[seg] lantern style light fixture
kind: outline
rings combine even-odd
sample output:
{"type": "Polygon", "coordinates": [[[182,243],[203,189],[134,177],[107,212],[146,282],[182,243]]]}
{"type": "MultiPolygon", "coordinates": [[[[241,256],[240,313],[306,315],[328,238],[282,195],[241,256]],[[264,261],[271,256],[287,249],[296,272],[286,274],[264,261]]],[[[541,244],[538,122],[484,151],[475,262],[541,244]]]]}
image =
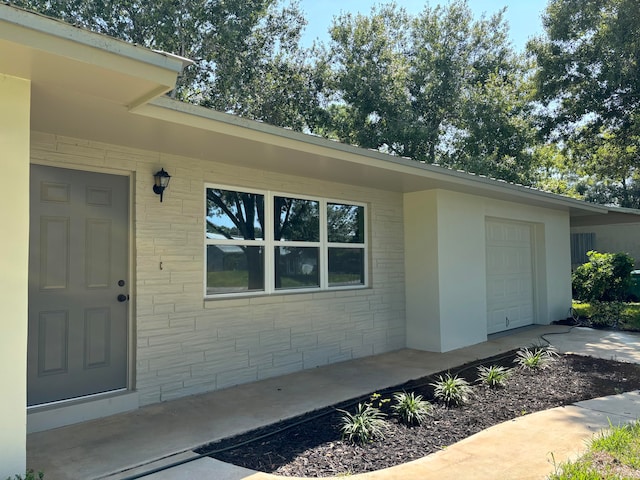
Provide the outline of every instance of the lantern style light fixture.
{"type": "Polygon", "coordinates": [[[161,203],[163,199],[163,192],[168,186],[171,177],[162,167],[162,169],[154,174],[154,179],[155,183],[153,187],[153,191],[160,196],[161,203]]]}

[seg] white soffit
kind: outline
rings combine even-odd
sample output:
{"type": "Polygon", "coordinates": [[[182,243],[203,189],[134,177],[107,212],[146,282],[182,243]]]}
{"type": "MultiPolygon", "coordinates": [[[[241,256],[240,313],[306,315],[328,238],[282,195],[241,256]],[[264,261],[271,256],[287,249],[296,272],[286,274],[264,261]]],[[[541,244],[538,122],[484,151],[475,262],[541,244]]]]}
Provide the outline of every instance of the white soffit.
{"type": "Polygon", "coordinates": [[[225,163],[322,179],[395,191],[403,193],[439,188],[554,209],[570,210],[572,214],[605,213],[608,208],[506,182],[389,155],[373,150],[364,149],[215,111],[205,108],[179,102],[163,96],[134,110],[139,115],[174,124],[175,129],[189,128],[192,146],[208,140],[216,141],[197,150],[207,152],[208,158],[225,163]],[[252,149],[251,142],[256,144],[252,149]]]}

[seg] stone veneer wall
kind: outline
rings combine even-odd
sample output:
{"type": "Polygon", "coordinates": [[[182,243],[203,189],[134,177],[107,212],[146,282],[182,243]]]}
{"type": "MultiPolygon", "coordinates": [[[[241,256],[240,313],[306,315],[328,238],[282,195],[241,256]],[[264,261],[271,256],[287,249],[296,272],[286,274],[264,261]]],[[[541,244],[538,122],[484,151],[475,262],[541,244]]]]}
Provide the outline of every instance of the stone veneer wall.
{"type": "Polygon", "coordinates": [[[337,362],[399,349],[405,347],[405,312],[403,204],[402,194],[242,168],[215,162],[215,151],[208,161],[35,132],[32,136],[32,163],[131,175],[133,185],[132,208],[134,236],[131,263],[135,287],[131,291],[134,315],[131,320],[135,337],[134,385],[140,396],[140,405],[150,404],[337,362]],[[368,204],[369,232],[370,288],[210,300],[203,300],[204,264],[204,183],[211,183],[363,202],[368,204]],[[161,166],[173,176],[162,204],[152,190],[153,175],[161,166]]]}

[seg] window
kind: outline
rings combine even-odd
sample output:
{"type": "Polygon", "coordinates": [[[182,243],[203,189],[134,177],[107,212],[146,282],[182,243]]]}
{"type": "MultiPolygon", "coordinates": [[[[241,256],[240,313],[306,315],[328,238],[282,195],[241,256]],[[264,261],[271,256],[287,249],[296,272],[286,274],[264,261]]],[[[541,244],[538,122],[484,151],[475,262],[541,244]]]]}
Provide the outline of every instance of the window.
{"type": "Polygon", "coordinates": [[[237,294],[273,293],[283,291],[305,291],[322,289],[364,287],[367,281],[365,206],[329,200],[255,191],[230,189],[206,186],[206,266],[205,295],[209,297],[237,294]]]}
{"type": "Polygon", "coordinates": [[[265,244],[263,231],[264,217],[264,195],[257,193],[208,188],[206,192],[207,215],[206,220],[206,248],[207,276],[206,280],[207,294],[215,294],[265,291],[264,275],[264,262],[265,244]]]}
{"type": "Polygon", "coordinates": [[[572,233],[570,237],[571,241],[571,262],[574,267],[585,263],[588,261],[587,252],[595,249],[595,233],[572,233]]]}
{"type": "Polygon", "coordinates": [[[364,207],[355,205],[328,203],[327,208],[328,267],[328,283],[329,287],[336,286],[360,285],[364,283],[365,274],[365,246],[364,207]]]}

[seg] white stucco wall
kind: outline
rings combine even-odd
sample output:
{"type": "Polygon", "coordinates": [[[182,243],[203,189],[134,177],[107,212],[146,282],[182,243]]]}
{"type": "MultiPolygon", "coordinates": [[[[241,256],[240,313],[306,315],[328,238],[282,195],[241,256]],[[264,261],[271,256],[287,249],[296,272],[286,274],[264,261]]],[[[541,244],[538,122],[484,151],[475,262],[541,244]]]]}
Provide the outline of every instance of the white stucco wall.
{"type": "Polygon", "coordinates": [[[485,341],[487,337],[487,313],[485,218],[493,218],[531,223],[534,230],[536,283],[534,289],[536,323],[546,324],[566,316],[571,300],[570,275],[569,213],[447,191],[435,190],[426,192],[418,192],[405,195],[406,251],[405,267],[407,272],[407,332],[414,332],[413,338],[406,338],[409,346],[426,350],[446,351],[485,341]],[[429,271],[430,282],[440,285],[436,296],[430,286],[408,280],[423,275],[425,270],[429,271]],[[422,215],[430,227],[415,228],[415,223],[422,215]],[[425,325],[429,325],[429,335],[420,337],[420,333],[425,331],[425,325]],[[433,322],[439,322],[439,329],[434,328],[433,322]],[[434,311],[439,311],[439,318],[433,316],[434,311]],[[437,252],[437,261],[432,257],[437,252]]]}
{"type": "Polygon", "coordinates": [[[635,262],[635,269],[640,268],[640,223],[631,223],[629,224],[595,225],[591,226],[577,226],[571,227],[571,233],[595,233],[595,250],[600,252],[617,253],[621,252],[626,253],[633,257],[635,262]]]}
{"type": "Polygon", "coordinates": [[[0,378],[4,387],[0,396],[0,479],[24,473],[26,464],[26,369],[27,347],[29,214],[29,159],[30,115],[30,82],[22,79],[0,75],[0,155],[5,182],[0,190],[0,204],[2,208],[3,233],[0,237],[0,246],[3,252],[0,256],[0,303],[2,310],[0,345],[0,378]]]}
{"type": "Polygon", "coordinates": [[[441,339],[439,271],[437,219],[438,219],[437,190],[405,194],[404,201],[405,250],[407,330],[407,347],[431,351],[441,351],[441,339]]]}
{"type": "Polygon", "coordinates": [[[82,167],[113,173],[134,174],[135,252],[133,256],[136,289],[131,292],[135,303],[135,385],[139,392],[141,406],[345,360],[394,350],[405,347],[405,320],[403,209],[402,196],[394,193],[240,168],[216,162],[214,151],[209,162],[40,133],[33,133],[32,162],[70,168],[82,167]],[[370,288],[364,289],[209,300],[203,301],[204,239],[204,183],[210,183],[367,202],[369,222],[370,288]],[[153,175],[161,166],[173,176],[162,204],[152,191],[153,175]]]}

